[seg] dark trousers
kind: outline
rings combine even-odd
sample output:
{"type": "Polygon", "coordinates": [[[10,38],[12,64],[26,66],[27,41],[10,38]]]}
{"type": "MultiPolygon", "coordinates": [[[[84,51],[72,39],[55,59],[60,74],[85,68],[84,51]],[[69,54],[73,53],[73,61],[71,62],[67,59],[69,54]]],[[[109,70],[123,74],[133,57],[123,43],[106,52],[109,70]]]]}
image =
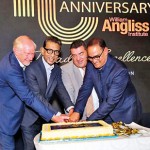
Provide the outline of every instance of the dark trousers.
{"type": "Polygon", "coordinates": [[[40,134],[40,132],[42,128],[43,121],[39,118],[33,125],[29,126],[30,127],[21,126],[22,134],[23,141],[24,145],[24,150],[35,150],[34,142],[34,138],[39,132],[40,134]]]}
{"type": "Polygon", "coordinates": [[[7,135],[3,133],[0,132],[0,150],[15,150],[15,143],[14,136],[7,135]]]}
{"type": "Polygon", "coordinates": [[[15,138],[15,150],[24,150],[23,142],[22,138],[22,134],[21,129],[19,129],[14,138],[15,138]]]}

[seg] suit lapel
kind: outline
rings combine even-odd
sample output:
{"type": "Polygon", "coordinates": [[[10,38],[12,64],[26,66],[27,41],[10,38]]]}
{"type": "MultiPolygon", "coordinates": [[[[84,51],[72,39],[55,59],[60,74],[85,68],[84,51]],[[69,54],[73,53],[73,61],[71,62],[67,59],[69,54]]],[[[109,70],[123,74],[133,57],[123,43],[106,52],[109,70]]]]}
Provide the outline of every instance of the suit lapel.
{"type": "Polygon", "coordinates": [[[46,70],[42,60],[42,57],[38,59],[38,61],[37,59],[39,68],[38,75],[40,80],[39,81],[41,88],[42,86],[43,92],[44,93],[45,93],[47,86],[47,79],[46,70]]]}
{"type": "Polygon", "coordinates": [[[111,58],[108,54],[108,58],[105,66],[102,68],[101,73],[101,79],[102,77],[101,84],[102,88],[103,98],[107,97],[106,96],[107,90],[106,87],[107,89],[106,85],[108,81],[107,82],[108,76],[109,76],[114,65],[114,63],[112,63],[111,58]]]}
{"type": "Polygon", "coordinates": [[[17,66],[18,70],[20,70],[22,73],[24,81],[26,82],[26,80],[25,71],[23,69],[20,65],[16,57],[13,52],[10,52],[10,63],[13,65],[17,66]]]}
{"type": "Polygon", "coordinates": [[[47,96],[54,81],[57,75],[57,69],[56,65],[55,65],[51,72],[50,78],[47,86],[46,92],[46,96],[47,96]]]}
{"type": "Polygon", "coordinates": [[[106,83],[106,81],[114,65],[114,64],[111,60],[111,58],[108,54],[108,58],[105,66],[103,67],[101,72],[102,78],[103,83],[106,83]]]}

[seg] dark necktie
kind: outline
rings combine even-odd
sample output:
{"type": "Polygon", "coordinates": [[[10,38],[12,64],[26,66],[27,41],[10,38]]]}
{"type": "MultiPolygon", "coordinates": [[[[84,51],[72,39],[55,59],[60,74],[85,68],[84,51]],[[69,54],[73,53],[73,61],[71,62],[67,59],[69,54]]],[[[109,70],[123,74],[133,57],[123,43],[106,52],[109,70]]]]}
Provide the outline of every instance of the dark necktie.
{"type": "Polygon", "coordinates": [[[54,65],[50,66],[47,70],[47,85],[48,85],[50,78],[52,70],[54,67],[54,65]]]}
{"type": "Polygon", "coordinates": [[[98,72],[99,84],[101,97],[101,101],[102,101],[104,93],[102,92],[104,92],[103,89],[103,84],[102,73],[102,69],[98,70],[98,72]]]}
{"type": "Polygon", "coordinates": [[[23,68],[22,66],[23,72],[24,81],[26,82],[25,69],[25,65],[23,68]]]}

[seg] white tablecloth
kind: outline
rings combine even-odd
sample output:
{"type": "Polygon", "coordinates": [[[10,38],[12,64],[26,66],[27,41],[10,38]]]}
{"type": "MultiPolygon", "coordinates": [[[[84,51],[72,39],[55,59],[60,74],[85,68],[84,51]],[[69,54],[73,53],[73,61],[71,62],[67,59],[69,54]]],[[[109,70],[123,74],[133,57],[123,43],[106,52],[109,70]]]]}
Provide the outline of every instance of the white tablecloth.
{"type": "Polygon", "coordinates": [[[98,138],[87,140],[74,140],[68,141],[50,142],[44,142],[39,140],[40,134],[37,135],[34,139],[35,146],[37,150],[85,150],[83,149],[90,150],[150,150],[150,129],[138,125],[134,123],[133,123],[129,125],[130,127],[139,129],[141,134],[138,134],[126,137],[125,136],[121,136],[110,138],[98,138]]]}

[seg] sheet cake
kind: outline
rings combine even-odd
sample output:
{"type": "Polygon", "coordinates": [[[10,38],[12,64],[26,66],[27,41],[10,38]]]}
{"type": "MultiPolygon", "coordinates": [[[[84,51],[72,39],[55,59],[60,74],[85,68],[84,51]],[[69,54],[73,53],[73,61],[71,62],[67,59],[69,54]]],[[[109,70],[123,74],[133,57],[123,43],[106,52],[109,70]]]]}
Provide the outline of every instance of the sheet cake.
{"type": "Polygon", "coordinates": [[[101,120],[97,121],[93,121],[77,122],[59,123],[43,124],[41,134],[41,141],[56,140],[66,139],[79,138],[87,138],[91,137],[106,136],[113,136],[113,127],[105,122],[101,120]]]}

